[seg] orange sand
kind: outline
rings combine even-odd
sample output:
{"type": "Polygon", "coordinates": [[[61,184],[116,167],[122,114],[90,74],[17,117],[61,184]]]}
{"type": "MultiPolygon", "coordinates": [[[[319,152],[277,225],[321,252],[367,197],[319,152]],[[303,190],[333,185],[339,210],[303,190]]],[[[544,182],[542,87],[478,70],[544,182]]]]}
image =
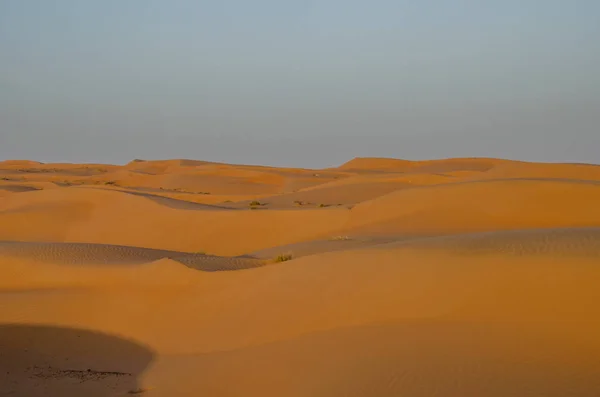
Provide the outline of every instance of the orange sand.
{"type": "Polygon", "coordinates": [[[187,160],[134,161],[124,166],[93,164],[45,164],[29,161],[0,162],[0,395],[15,396],[292,396],[479,396],[600,396],[600,165],[544,164],[492,159],[450,159],[427,161],[358,158],[336,168],[313,170],[234,165],[187,160]],[[291,255],[291,260],[277,261],[279,255],[291,255]]]}

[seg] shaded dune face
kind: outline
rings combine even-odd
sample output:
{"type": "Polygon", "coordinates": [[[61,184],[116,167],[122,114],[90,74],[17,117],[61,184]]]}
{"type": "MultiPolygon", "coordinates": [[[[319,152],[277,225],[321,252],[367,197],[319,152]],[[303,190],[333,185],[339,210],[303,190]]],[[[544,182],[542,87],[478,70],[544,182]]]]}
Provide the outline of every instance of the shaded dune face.
{"type": "Polygon", "coordinates": [[[137,378],[146,370],[152,361],[154,354],[150,349],[135,342],[118,337],[88,330],[40,325],[0,324],[0,381],[2,395],[33,396],[88,396],[107,397],[117,395],[123,395],[140,389],[137,378]]]}
{"type": "Polygon", "coordinates": [[[447,159],[427,161],[357,158],[339,167],[320,170],[286,169],[184,160],[135,161],[123,166],[95,164],[45,164],[24,161],[0,162],[0,396],[122,396],[134,394],[153,396],[439,396],[450,397],[557,396],[600,396],[600,289],[600,167],[594,165],[533,163],[484,158],[447,159]]]}

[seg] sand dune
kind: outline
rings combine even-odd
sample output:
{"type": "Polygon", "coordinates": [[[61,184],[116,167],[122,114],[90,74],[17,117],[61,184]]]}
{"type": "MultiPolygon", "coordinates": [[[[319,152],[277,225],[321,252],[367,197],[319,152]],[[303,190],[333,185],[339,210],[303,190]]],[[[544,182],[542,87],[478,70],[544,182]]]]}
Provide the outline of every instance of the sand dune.
{"type": "Polygon", "coordinates": [[[101,243],[193,252],[204,251],[220,255],[236,255],[255,250],[309,239],[324,233],[332,233],[343,227],[349,216],[348,209],[330,209],[325,213],[317,209],[302,211],[252,211],[248,205],[241,211],[235,209],[227,210],[191,203],[127,193],[114,190],[72,187],[68,188],[21,193],[6,197],[0,204],[0,239],[9,240],[101,243]]]}
{"type": "MultiPolygon", "coordinates": [[[[597,257],[571,257],[569,263],[562,265],[560,259],[546,251],[527,248],[528,256],[515,257],[500,250],[486,258],[479,255],[465,255],[465,249],[455,250],[470,240],[477,254],[477,240],[472,237],[463,237],[445,245],[443,250],[431,250],[418,244],[386,244],[365,248],[320,254],[240,272],[204,273],[187,269],[173,261],[160,261],[141,267],[90,266],[73,268],[70,272],[72,286],[114,288],[117,295],[125,293],[138,305],[144,305],[145,295],[157,292],[145,290],[142,279],[152,280],[160,274],[186,274],[187,289],[169,289],[169,284],[179,285],[179,278],[163,278],[164,290],[160,300],[179,299],[188,296],[178,309],[167,304],[162,306],[162,314],[153,320],[172,318],[160,328],[169,330],[158,341],[158,329],[146,329],[140,337],[153,339],[143,341],[159,350],[175,353],[208,351],[237,348],[256,343],[260,344],[310,332],[384,321],[416,319],[433,319],[448,321],[480,321],[487,318],[499,320],[519,319],[540,326],[549,321],[572,321],[598,323],[598,319],[588,315],[597,313],[599,309],[593,306],[580,307],[576,312],[571,306],[574,299],[585,297],[589,299],[598,293],[595,287],[599,270],[588,265],[597,263],[597,257]],[[487,305],[494,303],[509,285],[514,294],[504,300],[516,300],[528,296],[518,307],[496,303],[492,313],[487,305]],[[190,321],[183,330],[176,320],[190,311],[196,312],[197,322],[190,321]],[[140,290],[133,284],[120,293],[118,286],[131,283],[133,277],[139,278],[140,290]],[[245,324],[243,333],[237,332],[238,322],[245,322],[249,315],[256,320],[245,324]],[[550,312],[567,316],[560,318],[545,318],[550,312]],[[170,338],[170,332],[193,339],[170,338]],[[533,307],[547,313],[528,313],[533,307]],[[110,283],[100,281],[110,277],[110,283]]],[[[12,261],[18,264],[21,277],[38,278],[43,269],[55,269],[49,273],[52,277],[60,266],[38,262],[12,261]]],[[[83,325],[81,318],[57,313],[47,313],[56,320],[68,321],[67,326],[83,325]]],[[[101,330],[113,333],[126,324],[107,322],[101,330]]],[[[570,235],[565,233],[546,240],[549,244],[570,235]]],[[[590,239],[598,246],[598,235],[594,233],[590,239]]],[[[529,243],[521,243],[525,247],[538,244],[531,238],[529,243]]],[[[112,309],[106,316],[115,314],[112,309]]],[[[564,327],[574,326],[565,322],[564,327]]]]}
{"type": "Polygon", "coordinates": [[[337,168],[324,170],[284,169],[183,160],[135,161],[123,166],[3,162],[0,203],[0,379],[0,395],[27,396],[198,396],[587,396],[600,396],[600,309],[594,302],[600,301],[600,167],[594,165],[529,163],[496,159],[451,159],[424,161],[358,158],[337,168]]]}
{"type": "Polygon", "coordinates": [[[378,197],[409,186],[405,181],[392,181],[388,180],[383,182],[371,181],[360,181],[341,183],[334,182],[304,189],[300,191],[286,194],[282,194],[275,196],[268,196],[260,199],[271,207],[276,208],[305,207],[316,207],[345,206],[352,205],[378,197]]]}
{"type": "Polygon", "coordinates": [[[563,180],[523,179],[510,179],[506,180],[487,180],[451,183],[418,187],[411,189],[403,189],[358,205],[353,210],[349,228],[367,228],[372,231],[420,233],[446,233],[506,229],[553,227],[597,226],[600,222],[600,211],[596,204],[600,198],[600,186],[594,181],[583,183],[579,181],[563,180]]]}
{"type": "Polygon", "coordinates": [[[575,390],[589,397],[598,392],[597,360],[600,354],[597,336],[599,330],[597,307],[583,304],[597,300],[598,261],[570,260],[567,266],[542,256],[524,261],[493,256],[487,260],[459,258],[412,249],[386,248],[326,254],[241,272],[205,277],[185,273],[188,284],[180,284],[183,277],[171,262],[141,269],[144,274],[123,272],[108,274],[112,269],[79,268],[91,275],[71,281],[71,289],[8,295],[1,307],[6,319],[23,323],[50,321],[62,327],[84,327],[139,341],[157,353],[156,365],[141,377],[140,384],[158,395],[202,393],[288,395],[371,393],[383,395],[440,393],[445,390],[456,395],[472,393],[538,395],[563,395],[575,390]],[[69,308],[52,314],[51,307],[69,308]],[[274,387],[265,387],[276,380],[274,387]]]}
{"type": "Polygon", "coordinates": [[[588,164],[550,164],[528,163],[506,163],[501,166],[498,166],[488,172],[487,176],[491,178],[542,178],[547,179],[551,178],[562,179],[591,180],[600,181],[600,166],[588,164]]]}
{"type": "Polygon", "coordinates": [[[341,170],[361,171],[372,170],[390,170],[388,169],[399,170],[409,168],[412,163],[411,161],[391,158],[365,158],[357,157],[343,164],[337,168],[341,170]]]}
{"type": "Polygon", "coordinates": [[[368,170],[389,171],[419,172],[426,173],[441,173],[461,171],[477,171],[481,172],[488,171],[499,165],[513,162],[507,160],[483,158],[461,158],[419,161],[413,161],[385,158],[356,158],[339,167],[339,169],[344,170],[364,171],[368,170]]]}
{"type": "Polygon", "coordinates": [[[0,168],[3,170],[18,168],[25,167],[36,167],[43,164],[43,163],[35,161],[27,160],[3,160],[5,161],[0,161],[0,168]]]}

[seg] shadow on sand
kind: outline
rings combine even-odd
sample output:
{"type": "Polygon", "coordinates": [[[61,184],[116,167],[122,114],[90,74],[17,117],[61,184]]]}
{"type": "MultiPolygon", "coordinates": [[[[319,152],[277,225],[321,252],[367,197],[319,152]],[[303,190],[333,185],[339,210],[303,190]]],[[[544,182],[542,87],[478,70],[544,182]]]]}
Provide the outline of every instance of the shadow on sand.
{"type": "Polygon", "coordinates": [[[153,360],[154,354],[150,349],[134,342],[118,337],[88,330],[41,325],[0,324],[0,396],[54,397],[87,396],[99,397],[137,395],[142,395],[144,390],[138,382],[138,378],[153,360]]]}

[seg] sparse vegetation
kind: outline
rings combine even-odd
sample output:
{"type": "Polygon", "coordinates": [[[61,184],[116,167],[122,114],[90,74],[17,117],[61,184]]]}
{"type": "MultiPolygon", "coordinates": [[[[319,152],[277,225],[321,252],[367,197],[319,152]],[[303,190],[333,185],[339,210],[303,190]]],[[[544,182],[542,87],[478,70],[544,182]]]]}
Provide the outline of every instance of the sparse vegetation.
{"type": "Polygon", "coordinates": [[[254,200],[253,202],[252,200],[249,204],[250,207],[254,207],[263,206],[264,204],[258,201],[254,200]]]}
{"type": "Polygon", "coordinates": [[[54,183],[60,184],[64,186],[69,186],[82,185],[86,184],[86,181],[78,180],[64,180],[61,182],[57,181],[54,183]]]}
{"type": "Polygon", "coordinates": [[[274,262],[277,263],[288,261],[292,259],[293,258],[292,254],[281,254],[274,258],[274,262]]]}
{"type": "Polygon", "coordinates": [[[107,185],[116,185],[116,181],[105,181],[104,184],[107,185]]]}
{"type": "Polygon", "coordinates": [[[128,394],[141,394],[146,392],[152,389],[148,388],[136,388],[138,389],[133,389],[128,392],[128,394]]]}
{"type": "Polygon", "coordinates": [[[294,201],[294,204],[298,206],[313,205],[314,203],[309,202],[305,201],[298,200],[294,201]]]}
{"type": "Polygon", "coordinates": [[[184,188],[166,188],[161,186],[157,189],[170,192],[184,193],[189,194],[209,195],[211,194],[210,192],[206,192],[200,191],[201,192],[195,191],[191,191],[184,188]]]}
{"type": "Polygon", "coordinates": [[[59,170],[55,168],[28,168],[24,169],[18,169],[15,171],[26,173],[51,173],[58,172],[59,170]]]}
{"type": "Polygon", "coordinates": [[[335,236],[331,238],[331,240],[340,241],[352,240],[351,239],[349,236],[339,235],[340,236],[335,236]]]}
{"type": "Polygon", "coordinates": [[[324,204],[322,203],[318,206],[321,208],[329,207],[331,205],[327,204],[324,204]]]}

